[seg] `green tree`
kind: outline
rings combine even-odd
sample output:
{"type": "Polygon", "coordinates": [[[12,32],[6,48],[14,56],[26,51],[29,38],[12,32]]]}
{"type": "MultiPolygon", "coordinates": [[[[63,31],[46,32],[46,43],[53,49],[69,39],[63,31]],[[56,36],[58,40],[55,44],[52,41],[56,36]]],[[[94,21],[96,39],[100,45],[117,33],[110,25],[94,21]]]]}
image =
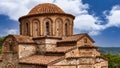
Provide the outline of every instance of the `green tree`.
{"type": "Polygon", "coordinates": [[[2,51],[2,44],[4,37],[0,37],[0,54],[2,51]]]}
{"type": "Polygon", "coordinates": [[[109,68],[120,68],[120,54],[103,54],[104,57],[108,58],[108,60],[109,68]]]}

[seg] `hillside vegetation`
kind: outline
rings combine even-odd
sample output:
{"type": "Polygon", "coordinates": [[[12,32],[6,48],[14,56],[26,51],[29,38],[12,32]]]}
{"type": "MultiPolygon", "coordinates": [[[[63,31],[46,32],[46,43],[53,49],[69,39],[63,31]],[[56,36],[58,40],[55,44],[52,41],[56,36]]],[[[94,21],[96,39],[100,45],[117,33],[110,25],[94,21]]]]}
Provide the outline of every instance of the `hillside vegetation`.
{"type": "Polygon", "coordinates": [[[120,68],[120,54],[103,54],[102,56],[107,58],[108,60],[109,67],[107,68],[120,68]]]}
{"type": "Polygon", "coordinates": [[[104,54],[109,54],[107,53],[112,54],[120,54],[120,47],[101,47],[99,48],[103,55],[104,54]]]}
{"type": "Polygon", "coordinates": [[[2,51],[2,42],[4,38],[5,37],[0,37],[0,54],[2,51]]]}

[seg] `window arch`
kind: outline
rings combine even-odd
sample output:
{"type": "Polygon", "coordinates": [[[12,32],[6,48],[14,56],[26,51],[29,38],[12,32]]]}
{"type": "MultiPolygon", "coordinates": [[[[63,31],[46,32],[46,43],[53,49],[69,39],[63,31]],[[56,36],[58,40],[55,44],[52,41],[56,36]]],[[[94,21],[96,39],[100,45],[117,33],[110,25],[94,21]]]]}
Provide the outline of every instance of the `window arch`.
{"type": "Polygon", "coordinates": [[[87,38],[84,38],[84,43],[87,43],[87,38]]]}
{"type": "Polygon", "coordinates": [[[61,36],[62,34],[62,19],[58,18],[57,18],[55,22],[56,22],[56,34],[57,36],[61,36]]]}
{"type": "Polygon", "coordinates": [[[29,33],[29,24],[28,23],[30,22],[25,22],[25,23],[24,27],[25,25],[24,30],[25,35],[27,35],[28,37],[29,33]]]}
{"type": "Polygon", "coordinates": [[[69,19],[66,19],[65,22],[65,26],[64,24],[65,28],[64,26],[65,30],[64,28],[65,34],[65,36],[68,36],[70,31],[70,24],[69,26],[70,22],[69,19]]]}
{"type": "Polygon", "coordinates": [[[67,27],[67,23],[65,23],[65,36],[66,36],[68,32],[67,27]]]}
{"type": "Polygon", "coordinates": [[[49,31],[50,33],[49,28],[49,22],[46,22],[46,35],[49,35],[49,31]]]}
{"type": "Polygon", "coordinates": [[[44,30],[42,31],[46,31],[44,33],[44,35],[52,35],[53,31],[52,26],[52,20],[49,18],[45,18],[43,22],[44,22],[44,30]]]}
{"type": "Polygon", "coordinates": [[[6,66],[6,68],[14,68],[14,65],[12,63],[8,63],[6,66]]]}
{"type": "Polygon", "coordinates": [[[34,37],[39,36],[40,32],[39,28],[40,29],[39,23],[40,24],[39,20],[35,19],[34,21],[33,19],[33,36],[36,36],[34,37]]]}

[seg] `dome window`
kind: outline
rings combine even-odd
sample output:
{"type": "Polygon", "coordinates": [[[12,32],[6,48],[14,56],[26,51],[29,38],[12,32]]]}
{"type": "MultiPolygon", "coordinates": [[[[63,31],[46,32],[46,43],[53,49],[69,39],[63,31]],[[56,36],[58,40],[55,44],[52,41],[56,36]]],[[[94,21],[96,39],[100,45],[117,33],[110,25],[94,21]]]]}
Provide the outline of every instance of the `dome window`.
{"type": "Polygon", "coordinates": [[[49,22],[46,22],[46,35],[48,35],[50,34],[49,31],[50,33],[49,28],[49,22]]]}

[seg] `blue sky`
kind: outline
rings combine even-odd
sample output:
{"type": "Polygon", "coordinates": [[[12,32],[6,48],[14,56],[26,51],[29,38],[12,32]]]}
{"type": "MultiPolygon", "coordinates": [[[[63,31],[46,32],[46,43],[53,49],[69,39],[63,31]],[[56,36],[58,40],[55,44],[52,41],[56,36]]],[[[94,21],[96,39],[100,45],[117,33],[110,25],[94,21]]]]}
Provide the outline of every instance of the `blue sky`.
{"type": "Polygon", "coordinates": [[[45,2],[53,3],[57,5],[61,8],[67,13],[69,13],[75,15],[74,26],[74,32],[75,34],[80,33],[87,33],[97,42],[95,43],[97,46],[110,47],[120,47],[120,0],[31,0],[33,1],[29,0],[22,1],[18,0],[0,0],[1,1],[0,4],[0,36],[5,36],[9,34],[19,34],[19,25],[18,18],[22,16],[27,14],[34,6],[39,4],[42,3],[47,3],[45,2]]]}

